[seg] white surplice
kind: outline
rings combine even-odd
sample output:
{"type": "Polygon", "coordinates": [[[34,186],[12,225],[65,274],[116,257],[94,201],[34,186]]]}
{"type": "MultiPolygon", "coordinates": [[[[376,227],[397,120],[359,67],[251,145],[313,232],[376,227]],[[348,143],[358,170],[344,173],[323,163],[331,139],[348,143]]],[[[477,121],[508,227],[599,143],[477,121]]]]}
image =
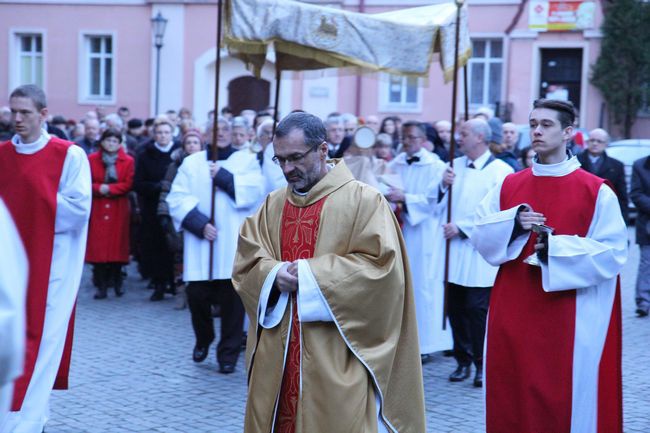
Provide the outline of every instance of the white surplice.
{"type": "Polygon", "coordinates": [[[26,338],[26,324],[25,303],[27,287],[28,269],[27,257],[19,234],[8,210],[0,197],[0,262],[0,426],[10,407],[12,395],[13,383],[23,372],[26,338]]]}
{"type": "MultiPolygon", "coordinates": [[[[571,433],[588,433],[597,431],[597,388],[599,363],[610,321],[616,288],[617,277],[627,259],[627,230],[620,211],[617,197],[610,187],[604,184],[599,189],[594,212],[586,237],[563,235],[550,235],[548,243],[548,262],[541,265],[543,291],[549,292],[576,290],[575,332],[574,336],[571,433]]],[[[485,198],[477,209],[475,230],[472,235],[472,240],[485,259],[493,265],[498,266],[518,257],[530,237],[529,231],[510,242],[519,205],[502,211],[500,207],[501,185],[497,185],[485,198]]],[[[581,167],[575,156],[559,164],[545,165],[534,162],[532,170],[534,176],[566,176],[581,167]]],[[[489,328],[486,339],[489,345],[489,328]]]]}
{"type": "MultiPolygon", "coordinates": [[[[449,270],[448,282],[467,287],[491,287],[494,282],[498,268],[490,264],[480,255],[471,242],[476,207],[496,185],[500,185],[505,177],[514,171],[511,167],[502,161],[491,156],[488,150],[473,162],[476,168],[469,168],[471,161],[465,156],[455,158],[454,163],[455,180],[453,185],[452,200],[452,214],[451,221],[456,224],[466,237],[457,236],[452,239],[450,245],[449,270]]],[[[448,199],[446,190],[439,204],[439,210],[446,215],[448,199]]]]}
{"type": "MultiPolygon", "coordinates": [[[[62,356],[70,318],[80,284],[84,260],[92,194],[90,168],[86,154],[79,146],[71,145],[68,149],[64,162],[56,198],[55,230],[43,333],[34,370],[21,410],[17,412],[10,412],[0,429],[1,433],[41,433],[49,415],[49,399],[62,356]]],[[[33,143],[22,143],[17,135],[12,140],[17,152],[23,154],[33,154],[43,149],[51,137],[43,130],[40,139],[33,143]]]]}
{"type": "MultiPolygon", "coordinates": [[[[226,160],[217,161],[218,165],[232,174],[234,179],[235,200],[219,188],[215,191],[215,226],[218,232],[213,251],[213,279],[231,279],[240,226],[245,218],[255,211],[265,192],[265,183],[256,154],[246,149],[233,152],[226,160]]],[[[185,158],[178,171],[166,200],[169,206],[170,214],[177,230],[181,231],[181,224],[188,213],[198,206],[200,212],[209,217],[212,191],[212,184],[206,150],[191,155],[185,158]]],[[[210,279],[209,268],[210,242],[184,230],[184,235],[183,281],[205,281],[210,279]]]]}
{"type": "Polygon", "coordinates": [[[263,152],[262,173],[264,177],[266,189],[264,196],[265,196],[277,189],[286,187],[287,183],[281,167],[273,161],[274,153],[273,143],[269,143],[266,147],[263,152]]]}
{"type": "Polygon", "coordinates": [[[444,251],[444,240],[441,225],[441,214],[437,210],[438,186],[446,166],[437,155],[422,149],[415,154],[420,160],[409,165],[406,161],[407,155],[402,153],[389,163],[389,169],[401,177],[405,191],[404,224],[402,230],[408,255],[413,282],[420,349],[422,355],[452,348],[453,342],[449,323],[443,331],[443,305],[444,285],[443,281],[444,251]]]}

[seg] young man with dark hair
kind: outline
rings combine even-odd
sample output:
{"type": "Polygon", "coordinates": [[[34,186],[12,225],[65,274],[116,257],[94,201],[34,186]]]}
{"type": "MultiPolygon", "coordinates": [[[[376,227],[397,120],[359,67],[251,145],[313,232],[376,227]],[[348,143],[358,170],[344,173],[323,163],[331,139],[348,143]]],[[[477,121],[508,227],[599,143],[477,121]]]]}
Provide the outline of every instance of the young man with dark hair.
{"type": "Polygon", "coordinates": [[[10,414],[0,422],[0,432],[42,432],[48,416],[51,388],[66,389],[70,360],[72,336],[72,314],[82,274],[89,214],[91,205],[91,181],[89,163],[83,150],[72,143],[49,135],[43,127],[48,111],[45,93],[34,84],[17,87],[10,95],[10,109],[16,132],[10,141],[0,143],[0,197],[5,203],[23,241],[29,263],[29,277],[26,302],[26,346],[23,373],[15,382],[10,414]]]}
{"type": "Polygon", "coordinates": [[[525,170],[509,176],[489,194],[477,209],[477,222],[471,241],[489,263],[500,266],[491,296],[486,345],[486,432],[622,432],[621,357],[621,317],[618,275],[627,258],[627,233],[616,195],[605,181],[581,169],[577,158],[568,153],[566,147],[572,136],[574,116],[573,105],[568,101],[536,100],[529,119],[532,146],[537,155],[531,170],[525,170]]]}

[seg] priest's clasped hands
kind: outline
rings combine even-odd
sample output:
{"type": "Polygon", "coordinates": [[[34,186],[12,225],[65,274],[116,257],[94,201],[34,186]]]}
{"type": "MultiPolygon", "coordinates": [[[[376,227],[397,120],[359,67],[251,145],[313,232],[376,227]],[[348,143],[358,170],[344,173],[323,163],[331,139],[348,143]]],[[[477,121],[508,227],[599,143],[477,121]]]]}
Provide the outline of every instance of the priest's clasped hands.
{"type": "Polygon", "coordinates": [[[275,281],[275,285],[277,289],[281,292],[286,292],[290,293],[298,291],[298,265],[297,261],[294,261],[290,263],[285,263],[278,271],[275,281]]]}

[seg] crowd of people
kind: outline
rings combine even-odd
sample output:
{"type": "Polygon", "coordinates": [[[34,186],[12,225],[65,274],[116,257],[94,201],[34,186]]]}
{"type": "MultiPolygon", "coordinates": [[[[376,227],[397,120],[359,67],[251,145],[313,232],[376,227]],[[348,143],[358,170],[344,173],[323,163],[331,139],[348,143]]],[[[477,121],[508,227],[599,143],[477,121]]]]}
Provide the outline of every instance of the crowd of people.
{"type": "MultiPolygon", "coordinates": [[[[571,417],[571,407],[550,430],[542,410],[532,414],[513,407],[513,420],[499,415],[506,395],[527,399],[527,391],[518,387],[532,376],[549,374],[543,359],[531,359],[534,348],[565,341],[563,358],[554,363],[552,372],[571,372],[573,341],[560,325],[584,321],[588,311],[599,313],[598,335],[581,341],[581,361],[588,374],[573,379],[577,391],[540,384],[539,398],[564,405],[575,392],[594,393],[601,351],[617,362],[609,347],[616,335],[615,278],[626,255],[627,190],[622,164],[605,154],[609,136],[602,128],[577,136],[572,104],[538,100],[530,116],[530,146],[515,124],[501,121],[490,108],[481,108],[469,121],[459,122],[452,164],[451,121],[404,121],[398,117],[332,113],[323,120],[297,109],[275,124],[273,108],[232,113],[226,108],[201,127],[186,108],[145,120],[132,117],[127,106],[109,114],[98,108],[77,122],[49,115],[42,90],[25,85],[12,93],[10,110],[0,109],[0,139],[11,140],[0,151],[44,155],[25,170],[51,166],[50,195],[39,216],[55,241],[44,261],[54,260],[50,273],[61,272],[58,236],[66,235],[84,249],[86,263],[91,263],[97,300],[123,295],[126,266],[132,259],[151,290],[150,301],[161,301],[169,294],[177,296],[176,308],[188,307],[195,336],[192,360],[204,362],[216,337],[212,317],[221,316],[221,332],[215,353],[222,375],[235,372],[243,341],[248,343],[250,388],[259,396],[272,387],[278,391],[247,407],[246,423],[251,432],[260,424],[283,431],[300,419],[311,420],[308,405],[318,403],[313,394],[296,407],[297,382],[308,394],[317,389],[334,400],[344,387],[346,393],[370,392],[356,405],[336,405],[338,417],[317,421],[329,427],[306,431],[339,431],[365,411],[365,421],[380,431],[423,431],[421,364],[431,361],[433,352],[444,351],[458,363],[448,380],[462,383],[474,373],[473,386],[484,387],[483,375],[514,377],[507,356],[515,357],[523,368],[513,380],[488,382],[488,421],[499,431],[526,431],[531,424],[538,431],[561,431],[571,417]],[[374,146],[362,145],[355,137],[361,126],[373,130],[374,146]],[[537,289],[534,295],[512,290],[513,280],[537,289]],[[528,332],[530,323],[537,318],[548,325],[543,331],[528,332]],[[411,408],[400,405],[400,391],[411,390],[411,408]],[[593,292],[606,293],[597,300],[573,289],[593,287],[593,292]],[[517,314],[517,305],[535,310],[522,317],[517,314]],[[62,203],[69,203],[69,214],[58,212],[62,203]],[[264,368],[253,365],[252,359],[264,359],[264,368]],[[571,312],[576,304],[588,309],[571,312]],[[536,234],[546,228],[554,235],[536,234]]],[[[30,383],[31,372],[43,368],[47,375],[36,392],[41,400],[58,375],[56,368],[43,366],[37,342],[28,341],[27,374],[11,406],[19,415],[30,383]]],[[[66,331],[75,298],[67,293],[49,355],[67,360],[66,331]]],[[[636,164],[631,196],[643,216],[650,193],[650,164],[636,164]]],[[[2,184],[0,172],[0,193],[15,219],[31,211],[13,201],[30,191],[2,184]]],[[[29,277],[28,302],[40,283],[40,310],[46,311],[57,288],[29,277]]],[[[647,315],[650,307],[647,278],[640,276],[637,292],[638,316],[647,315]]],[[[42,422],[43,408],[29,405],[13,422],[42,422]]],[[[41,259],[37,241],[24,241],[28,259],[41,259]]],[[[574,408],[574,416],[587,417],[595,400],[574,408]]],[[[48,322],[27,323],[48,335],[48,322]]],[[[81,269],[66,276],[77,287],[81,269]]],[[[650,249],[642,250],[642,262],[650,260],[650,249]]],[[[617,380],[600,380],[615,389],[617,380]]]]}

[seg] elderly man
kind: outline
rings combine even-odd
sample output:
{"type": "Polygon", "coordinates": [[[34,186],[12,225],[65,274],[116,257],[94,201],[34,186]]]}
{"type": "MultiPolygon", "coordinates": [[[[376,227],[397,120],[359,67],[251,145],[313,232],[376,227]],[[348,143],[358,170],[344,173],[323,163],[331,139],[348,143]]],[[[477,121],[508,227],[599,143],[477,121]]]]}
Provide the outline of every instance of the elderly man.
{"type": "Polygon", "coordinates": [[[266,190],[265,195],[279,188],[286,186],[286,181],[280,167],[273,162],[274,151],[272,143],[273,127],[274,122],[273,119],[267,119],[260,124],[257,129],[257,144],[261,150],[259,150],[262,163],[262,173],[265,179],[266,190]]]}
{"type": "Polygon", "coordinates": [[[628,222],[628,196],[623,163],[607,155],[606,149],[610,141],[610,136],[604,129],[598,128],[590,131],[586,151],[579,153],[577,158],[583,169],[597,176],[607,180],[611,183],[618,198],[619,204],[624,220],[628,222]]]}
{"type": "Polygon", "coordinates": [[[326,140],[328,145],[328,156],[333,158],[335,154],[337,154],[345,136],[344,122],[341,116],[334,116],[328,117],[325,121],[325,125],[327,136],[326,140]]]}
{"type": "Polygon", "coordinates": [[[490,125],[485,121],[477,117],[466,122],[460,127],[459,148],[465,155],[454,160],[454,169],[448,167],[443,177],[440,187],[440,206],[446,211],[448,203],[447,194],[450,186],[454,185],[452,205],[452,221],[443,226],[445,239],[451,239],[449,261],[448,292],[448,310],[454,343],[454,356],[458,364],[456,370],[448,377],[451,382],[463,381],[471,375],[471,364],[475,363],[476,371],[473,384],[477,387],[482,387],[483,349],[487,313],[491,289],[498,269],[491,265],[482,258],[471,242],[476,207],[493,187],[501,183],[506,176],[513,172],[512,168],[492,155],[488,149],[491,133],[490,125]]]}
{"type": "MultiPolygon", "coordinates": [[[[91,201],[91,181],[89,164],[83,150],[69,142],[49,135],[42,127],[48,113],[45,93],[34,84],[17,87],[10,95],[10,106],[17,133],[10,141],[0,143],[0,195],[5,203],[22,239],[29,263],[29,272],[26,303],[27,323],[25,359],[22,376],[15,381],[11,412],[0,425],[1,433],[41,432],[49,415],[49,398],[53,388],[67,389],[72,344],[71,319],[82,274],[91,201]]],[[[9,248],[3,242],[1,248],[9,248]]]]}
{"type": "Polygon", "coordinates": [[[443,238],[439,215],[436,211],[438,186],[446,166],[437,155],[430,152],[423,147],[426,140],[425,125],[418,122],[406,122],[403,127],[403,152],[396,156],[389,164],[389,168],[400,176],[404,189],[392,189],[385,194],[389,201],[402,205],[404,225],[403,231],[413,279],[420,351],[423,363],[430,361],[432,352],[452,349],[452,337],[449,327],[443,330],[443,277],[444,255],[439,252],[444,251],[443,238]]]}
{"type": "Polygon", "coordinates": [[[342,113],[341,117],[344,123],[344,132],[345,136],[351,136],[356,130],[358,126],[358,120],[356,116],[351,113],[342,113]]]}
{"type": "Polygon", "coordinates": [[[211,344],[215,338],[211,308],[213,304],[221,304],[221,334],[217,349],[217,358],[220,374],[234,373],[242,342],[244,314],[242,303],[234,291],[231,280],[238,230],[245,217],[253,213],[264,195],[264,182],[256,155],[247,149],[239,150],[223,138],[217,142],[218,149],[217,162],[212,161],[211,148],[186,157],[180,167],[166,199],[172,219],[177,230],[183,229],[184,250],[183,265],[183,280],[187,283],[186,294],[196,341],[192,356],[194,362],[203,362],[206,358],[211,344]],[[210,219],[212,205],[214,205],[214,221],[210,219]],[[210,265],[210,248],[214,248],[210,265]]]}
{"type": "Polygon", "coordinates": [[[376,134],[378,134],[380,129],[380,121],[378,116],[373,114],[371,115],[366,116],[365,121],[365,126],[367,126],[371,128],[375,133],[376,134]]]}
{"type": "Polygon", "coordinates": [[[503,144],[505,147],[505,151],[513,152],[516,156],[519,150],[518,147],[519,138],[520,138],[519,132],[515,124],[511,122],[507,122],[502,125],[503,144]]]}
{"type": "Polygon", "coordinates": [[[84,150],[87,155],[98,150],[98,140],[100,129],[100,124],[98,120],[93,118],[87,118],[83,121],[84,127],[84,133],[83,137],[77,139],[73,142],[84,150]]]}
{"type": "Polygon", "coordinates": [[[274,143],[275,159],[282,169],[289,185],[272,193],[255,215],[247,219],[241,230],[233,277],[235,287],[242,299],[251,322],[247,351],[249,363],[245,432],[294,431],[315,433],[338,432],[425,432],[423,389],[413,297],[406,255],[397,223],[387,202],[377,190],[355,180],[343,161],[332,163],[327,160],[326,130],[321,120],[308,113],[291,113],[278,126],[274,143]]]}
{"type": "Polygon", "coordinates": [[[566,149],[573,133],[574,107],[569,101],[535,100],[529,119],[532,147],[538,155],[531,170],[524,170],[508,177],[491,191],[477,209],[476,228],[471,239],[488,263],[500,266],[491,297],[486,345],[486,432],[622,432],[621,357],[621,317],[618,275],[627,257],[627,232],[613,191],[602,179],[580,169],[580,164],[566,149]]]}

